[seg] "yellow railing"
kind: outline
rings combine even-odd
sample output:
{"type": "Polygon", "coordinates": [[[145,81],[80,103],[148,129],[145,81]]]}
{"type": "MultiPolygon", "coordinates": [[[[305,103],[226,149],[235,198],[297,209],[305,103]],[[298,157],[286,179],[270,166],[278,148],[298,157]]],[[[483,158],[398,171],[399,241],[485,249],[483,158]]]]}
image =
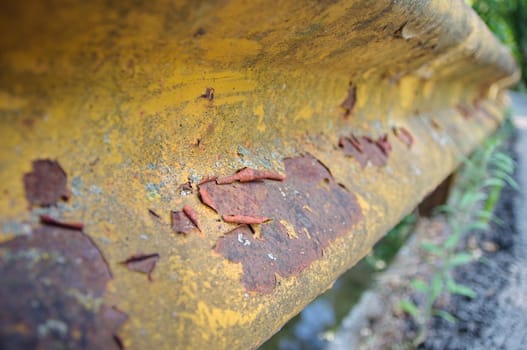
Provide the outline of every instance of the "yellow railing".
{"type": "Polygon", "coordinates": [[[0,248],[0,314],[0,341],[22,346],[29,340],[52,347],[58,341],[103,348],[150,349],[244,349],[257,347],[368,252],[375,242],[436,187],[500,122],[506,102],[501,91],[519,77],[512,57],[463,1],[220,1],[70,2],[5,1],[0,6],[0,248]],[[28,311],[22,317],[15,307],[28,311]]]}

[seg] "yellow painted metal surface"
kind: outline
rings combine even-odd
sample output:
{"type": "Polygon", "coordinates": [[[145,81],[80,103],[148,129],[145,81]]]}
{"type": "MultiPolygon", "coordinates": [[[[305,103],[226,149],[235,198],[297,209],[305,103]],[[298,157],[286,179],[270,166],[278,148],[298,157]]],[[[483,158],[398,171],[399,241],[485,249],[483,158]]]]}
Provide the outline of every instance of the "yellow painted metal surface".
{"type": "MultiPolygon", "coordinates": [[[[0,10],[0,241],[5,243],[31,231],[43,213],[65,221],[82,221],[85,232],[101,251],[112,273],[103,301],[127,313],[128,319],[118,333],[127,349],[217,348],[241,349],[257,347],[369,251],[374,243],[458,165],[461,159],[498,125],[505,102],[500,91],[518,75],[513,59],[462,1],[281,1],[272,4],[266,1],[141,1],[128,4],[108,1],[36,1],[2,2],[0,10]],[[308,154],[321,161],[331,172],[333,179],[354,195],[364,218],[324,248],[322,257],[291,277],[277,276],[277,283],[269,293],[249,292],[242,282],[244,266],[223,256],[214,249],[220,238],[235,227],[199,201],[198,182],[208,175],[227,176],[244,167],[285,172],[284,159],[308,154]],[[22,176],[30,171],[33,159],[56,159],[67,173],[71,197],[57,206],[28,209],[22,176]],[[392,149],[385,166],[362,168],[339,147],[339,138],[353,134],[377,138],[387,133],[392,149]],[[197,212],[201,233],[175,234],[170,225],[170,210],[179,211],[186,204],[197,212]],[[120,262],[139,252],[160,254],[150,283],[144,275],[128,270],[120,262]],[[411,133],[413,142],[410,148],[393,134],[393,127],[402,127],[411,133]],[[347,97],[351,82],[356,89],[356,102],[349,113],[340,105],[347,97]],[[214,89],[214,99],[200,97],[209,87],[214,89]],[[179,187],[190,180],[193,194],[179,187]],[[157,219],[148,209],[160,215],[157,219]]],[[[288,233],[284,239],[294,240],[299,233],[279,214],[271,220],[282,223],[288,233]]]]}

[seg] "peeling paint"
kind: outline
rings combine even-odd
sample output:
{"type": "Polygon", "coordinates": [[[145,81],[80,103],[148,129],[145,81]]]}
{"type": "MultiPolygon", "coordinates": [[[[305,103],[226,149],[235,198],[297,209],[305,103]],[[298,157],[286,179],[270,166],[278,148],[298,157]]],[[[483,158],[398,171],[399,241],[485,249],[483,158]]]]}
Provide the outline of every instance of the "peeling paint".
{"type": "Polygon", "coordinates": [[[79,222],[66,222],[58,220],[50,216],[46,215],[40,215],[40,222],[45,225],[55,226],[58,227],[66,229],[77,230],[82,230],[84,226],[84,224],[79,222]]]}
{"type": "Polygon", "coordinates": [[[385,166],[392,148],[386,134],[375,140],[367,136],[358,136],[352,135],[348,137],[341,137],[339,140],[339,146],[347,157],[348,156],[353,158],[360,164],[361,168],[365,168],[369,162],[374,166],[380,167],[385,166]]]}
{"type": "Polygon", "coordinates": [[[136,254],[131,256],[125,260],[120,263],[124,265],[130,270],[147,274],[149,281],[153,281],[151,275],[156,265],[158,260],[160,259],[160,255],[156,253],[150,254],[136,254]]]}
{"type": "Polygon", "coordinates": [[[344,116],[347,117],[351,114],[355,105],[356,101],[356,87],[352,84],[351,83],[348,89],[348,94],[346,98],[341,104],[340,106],[344,109],[344,116]]]}
{"type": "Polygon", "coordinates": [[[188,234],[196,230],[200,232],[199,225],[197,216],[196,212],[189,206],[185,205],[182,211],[171,211],[172,228],[174,232],[179,233],[188,234]]]}
{"type": "Polygon", "coordinates": [[[231,176],[216,179],[216,184],[230,184],[236,181],[242,182],[249,182],[261,180],[269,180],[282,181],[286,178],[284,175],[279,173],[267,170],[259,170],[246,167],[240,170],[235,174],[231,176]]]}
{"type": "Polygon", "coordinates": [[[324,248],[340,236],[350,233],[353,228],[362,218],[362,212],[356,197],[339,186],[325,167],[316,159],[309,155],[305,156],[285,159],[286,178],[283,182],[269,181],[219,185],[214,182],[208,182],[202,186],[220,214],[230,213],[237,215],[268,217],[273,220],[261,225],[260,240],[255,236],[248,225],[240,225],[217,240],[214,250],[230,261],[242,264],[243,272],[241,280],[248,292],[271,293],[276,285],[276,275],[286,278],[298,275],[314,261],[322,257],[324,248]]]}
{"type": "Polygon", "coordinates": [[[400,141],[406,145],[408,149],[412,149],[411,148],[414,142],[413,136],[412,135],[406,128],[402,127],[394,127],[392,130],[394,134],[400,141]]]}
{"type": "Polygon", "coordinates": [[[45,349],[120,349],[115,340],[117,331],[127,318],[125,313],[102,303],[108,281],[112,278],[102,254],[88,236],[77,230],[46,225],[35,229],[30,235],[17,237],[10,241],[0,244],[0,273],[2,280],[0,288],[0,344],[7,349],[28,349],[32,348],[45,349]],[[73,297],[68,291],[75,291],[80,295],[88,295],[94,300],[100,300],[99,307],[91,307],[73,297]]]}
{"type": "Polygon", "coordinates": [[[65,172],[57,161],[46,159],[40,159],[32,161],[32,172],[25,174],[23,178],[26,194],[26,199],[33,205],[48,206],[54,204],[60,199],[67,199],[69,196],[69,192],[67,189],[67,176],[65,172]]]}

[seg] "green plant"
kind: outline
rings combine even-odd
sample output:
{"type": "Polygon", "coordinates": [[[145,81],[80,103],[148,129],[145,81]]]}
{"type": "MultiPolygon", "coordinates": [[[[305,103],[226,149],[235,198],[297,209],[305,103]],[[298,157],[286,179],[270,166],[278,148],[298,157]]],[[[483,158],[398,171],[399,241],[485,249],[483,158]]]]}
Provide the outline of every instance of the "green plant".
{"type": "Polygon", "coordinates": [[[456,282],[453,276],[453,268],[471,262],[474,258],[469,252],[458,248],[458,244],[466,232],[474,230],[487,230],[491,220],[498,221],[493,216],[493,211],[502,189],[507,183],[517,189],[517,184],[511,176],[514,170],[514,162],[509,155],[502,151],[502,142],[511,135],[512,126],[508,119],[499,131],[487,140],[482,148],[478,150],[469,158],[464,160],[463,166],[458,175],[456,186],[450,197],[449,203],[438,208],[437,211],[445,215],[451,233],[441,244],[429,242],[422,243],[422,247],[432,259],[432,272],[429,282],[421,279],[413,279],[410,284],[413,291],[422,295],[424,300],[419,306],[409,299],[400,301],[400,308],[413,317],[419,327],[419,333],[415,340],[416,345],[424,341],[426,327],[433,316],[438,316],[450,322],[456,322],[455,317],[446,311],[435,307],[436,301],[442,293],[456,294],[471,298],[476,297],[476,293],[469,287],[456,282]]]}

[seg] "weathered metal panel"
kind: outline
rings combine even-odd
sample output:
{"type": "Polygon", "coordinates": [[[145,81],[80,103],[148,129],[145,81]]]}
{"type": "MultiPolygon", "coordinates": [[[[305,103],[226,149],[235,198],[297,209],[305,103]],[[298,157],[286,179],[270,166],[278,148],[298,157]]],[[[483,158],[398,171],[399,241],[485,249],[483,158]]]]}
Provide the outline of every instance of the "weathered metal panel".
{"type": "Polygon", "coordinates": [[[4,344],[76,347],[100,346],[135,349],[211,348],[254,349],[369,251],[373,244],[457,166],[461,160],[499,124],[504,103],[500,90],[518,78],[512,58],[463,1],[279,1],[154,1],[126,3],[105,1],[34,1],[0,3],[0,238],[0,269],[7,283],[1,283],[0,341],[4,344]],[[10,305],[37,305],[21,317],[8,312],[10,305]]]}

